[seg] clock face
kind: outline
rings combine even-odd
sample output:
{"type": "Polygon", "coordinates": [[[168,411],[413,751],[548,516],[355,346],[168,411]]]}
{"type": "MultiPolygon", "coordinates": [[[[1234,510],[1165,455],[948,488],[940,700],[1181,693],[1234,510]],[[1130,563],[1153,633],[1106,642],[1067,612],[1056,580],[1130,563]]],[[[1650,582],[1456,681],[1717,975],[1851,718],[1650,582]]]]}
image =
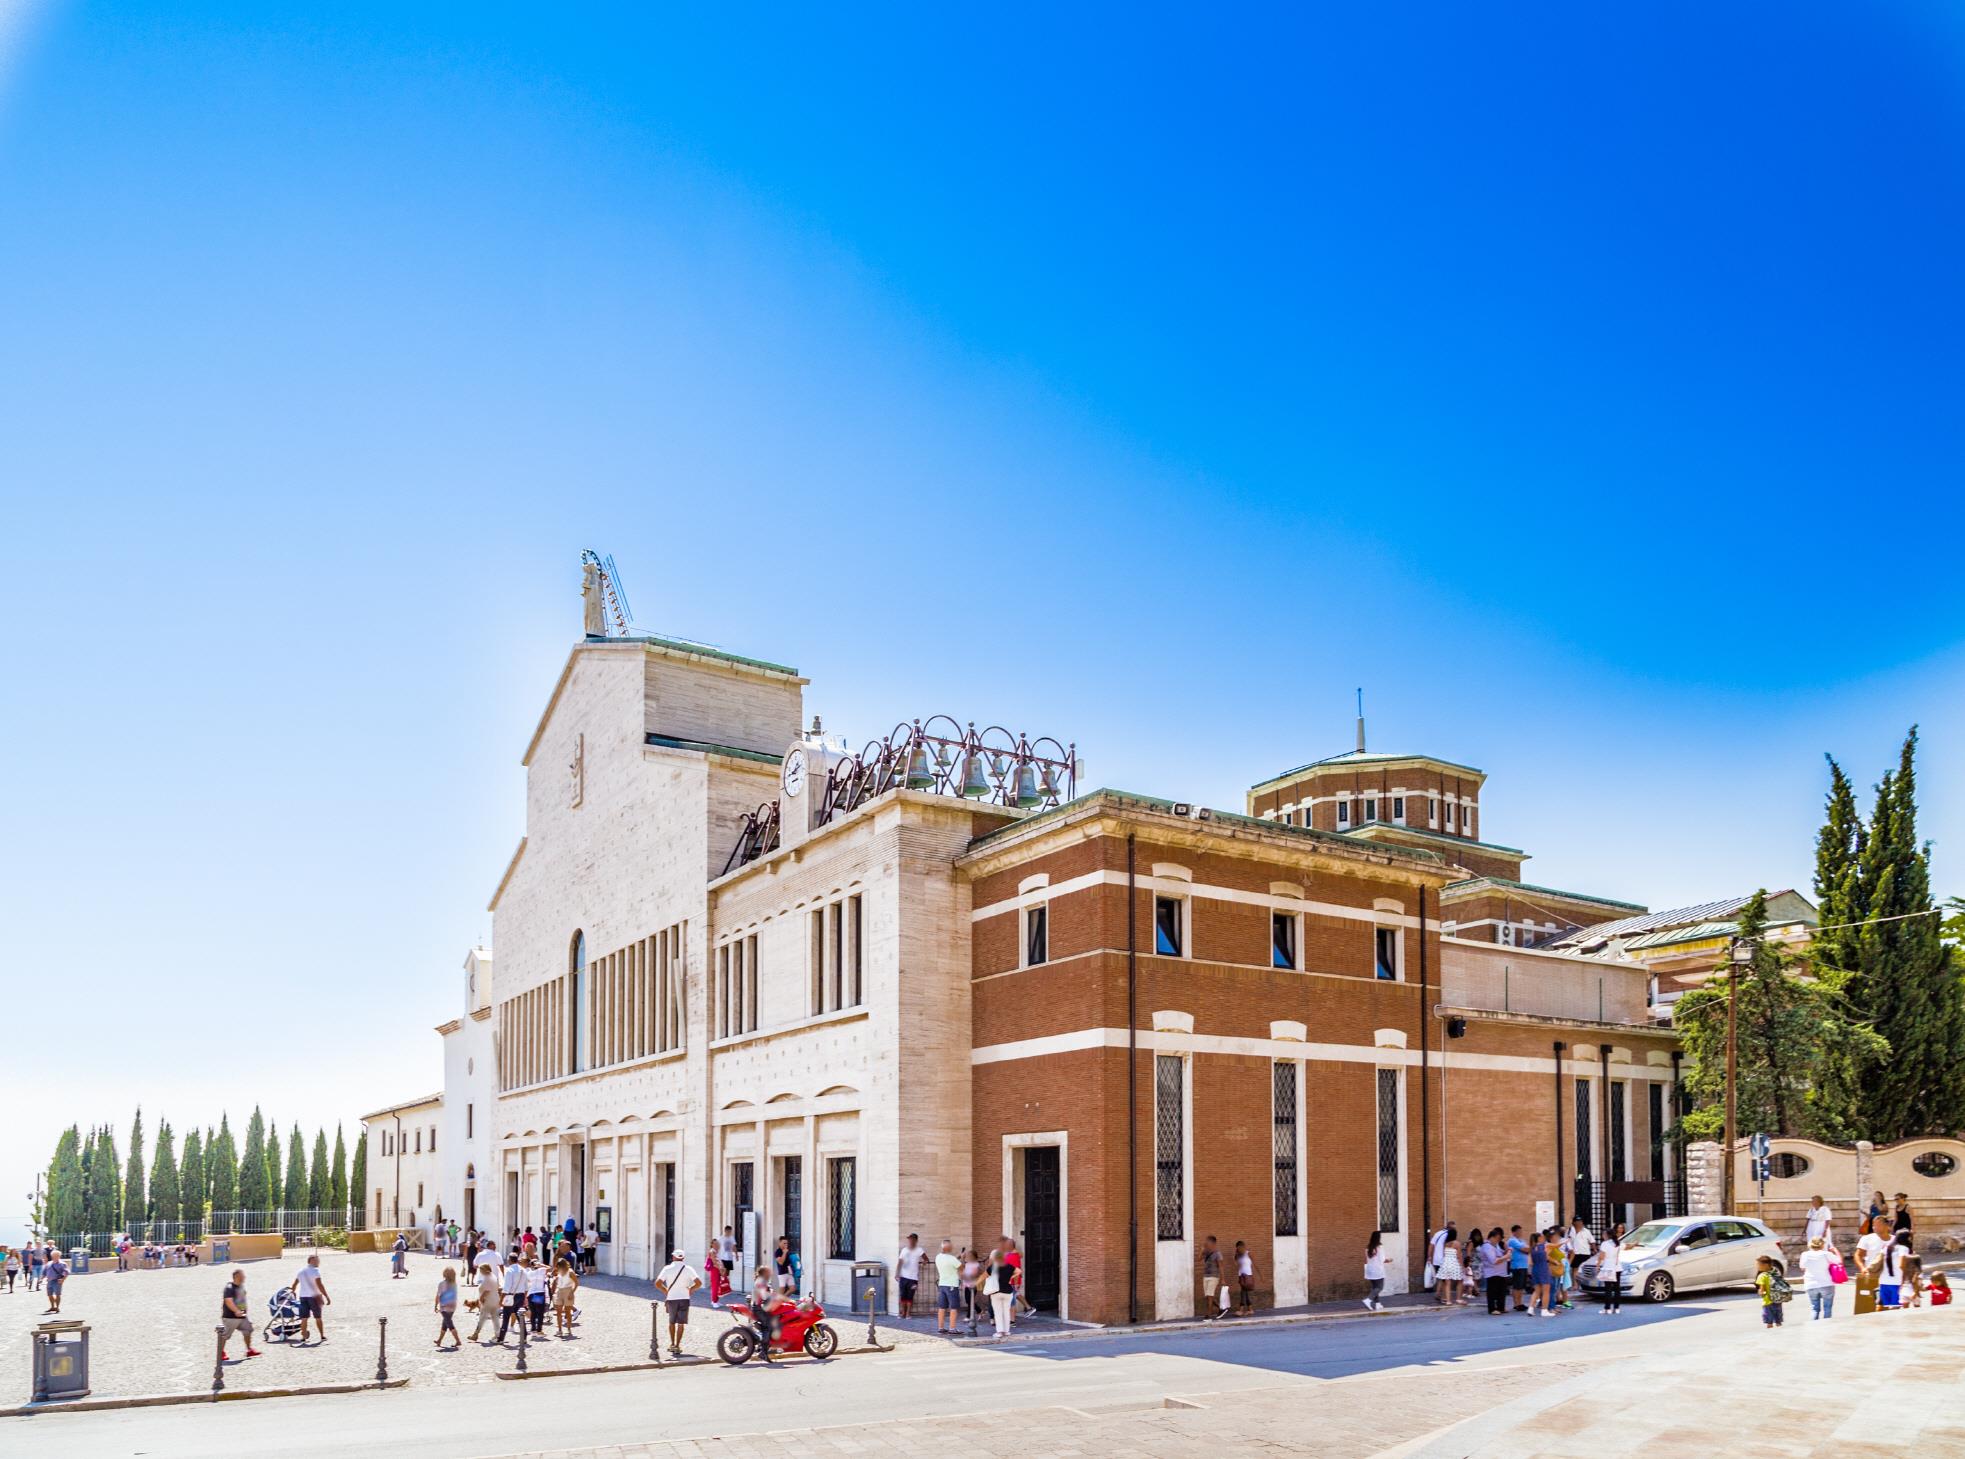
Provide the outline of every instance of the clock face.
{"type": "Polygon", "coordinates": [[[782,771],[782,786],[787,797],[796,798],[803,792],[806,772],[805,755],[803,749],[793,749],[786,759],[782,771]]]}

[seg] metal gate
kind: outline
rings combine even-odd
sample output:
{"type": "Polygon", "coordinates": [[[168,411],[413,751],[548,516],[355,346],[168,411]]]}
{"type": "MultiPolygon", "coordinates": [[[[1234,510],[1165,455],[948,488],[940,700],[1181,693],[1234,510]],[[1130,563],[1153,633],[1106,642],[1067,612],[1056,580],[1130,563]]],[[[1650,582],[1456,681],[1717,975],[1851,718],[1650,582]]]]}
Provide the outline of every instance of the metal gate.
{"type": "Polygon", "coordinates": [[[1061,1279],[1060,1264],[1060,1151],[1058,1146],[1033,1146],[1024,1150],[1024,1299],[1040,1310],[1056,1311],[1059,1304],[1061,1279]]]}
{"type": "Polygon", "coordinates": [[[1684,1216],[1686,1212],[1685,1183],[1680,1180],[1628,1181],[1578,1180],[1575,1189],[1575,1211],[1583,1216],[1593,1233],[1602,1235],[1612,1219],[1624,1219],[1624,1209],[1629,1208],[1628,1224],[1633,1226],[1648,1221],[1684,1216]]]}

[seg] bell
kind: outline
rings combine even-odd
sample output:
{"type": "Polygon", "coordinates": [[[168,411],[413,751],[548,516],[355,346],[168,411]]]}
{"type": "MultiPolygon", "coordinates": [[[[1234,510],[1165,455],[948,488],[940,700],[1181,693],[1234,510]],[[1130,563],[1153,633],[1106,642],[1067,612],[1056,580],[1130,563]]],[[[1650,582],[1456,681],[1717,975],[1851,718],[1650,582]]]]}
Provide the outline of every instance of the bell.
{"type": "Polygon", "coordinates": [[[936,777],[925,745],[917,742],[909,755],[905,782],[906,788],[914,790],[927,790],[933,787],[936,777]]]}
{"type": "Polygon", "coordinates": [[[1016,772],[1014,803],[1018,808],[1028,809],[1043,804],[1044,796],[1040,789],[1035,767],[1028,761],[1019,762],[1016,772]]]}
{"type": "Polygon", "coordinates": [[[1060,793],[1054,769],[1048,763],[1043,770],[1039,786],[1039,793],[1045,801],[1056,801],[1061,799],[1060,793]]]}
{"type": "Polygon", "coordinates": [[[961,794],[965,797],[980,799],[988,797],[991,793],[991,787],[987,777],[984,758],[980,754],[970,753],[964,757],[964,768],[961,794]]]}

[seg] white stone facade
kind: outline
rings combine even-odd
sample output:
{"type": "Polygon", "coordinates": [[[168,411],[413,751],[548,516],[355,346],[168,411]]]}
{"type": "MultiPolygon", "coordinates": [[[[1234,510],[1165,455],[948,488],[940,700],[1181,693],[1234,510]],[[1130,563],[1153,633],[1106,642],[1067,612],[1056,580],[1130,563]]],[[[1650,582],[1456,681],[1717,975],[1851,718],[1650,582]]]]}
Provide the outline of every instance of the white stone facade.
{"type": "Polygon", "coordinates": [[[434,1095],[378,1110],[362,1117],[367,1148],[367,1189],[350,1195],[365,1204],[369,1228],[427,1226],[442,1200],[444,1096],[434,1095]]]}
{"type": "Polygon", "coordinates": [[[439,1156],[442,1215],[474,1230],[484,1215],[479,1182],[490,1182],[492,1143],[488,1132],[494,1113],[493,960],[488,948],[473,948],[464,961],[465,1014],[438,1029],[444,1049],[443,1137],[439,1156]]]}

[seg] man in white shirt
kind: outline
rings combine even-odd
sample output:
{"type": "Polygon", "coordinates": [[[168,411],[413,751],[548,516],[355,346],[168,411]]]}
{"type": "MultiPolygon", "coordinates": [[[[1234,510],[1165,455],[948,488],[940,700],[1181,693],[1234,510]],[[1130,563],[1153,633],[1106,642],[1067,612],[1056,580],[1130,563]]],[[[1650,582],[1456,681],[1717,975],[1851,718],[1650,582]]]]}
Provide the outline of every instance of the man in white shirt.
{"type": "Polygon", "coordinates": [[[682,1356],[682,1345],[690,1310],[690,1295],[702,1286],[701,1278],[687,1263],[685,1250],[678,1248],[672,1252],[672,1260],[655,1276],[654,1285],[664,1301],[667,1315],[670,1353],[674,1356],[682,1356]]]}
{"type": "Polygon", "coordinates": [[[1859,1269],[1868,1272],[1875,1272],[1880,1270],[1883,1257],[1890,1243],[1888,1239],[1873,1229],[1864,1233],[1854,1247],[1859,1269]]]}
{"type": "Polygon", "coordinates": [[[581,1233],[579,1240],[579,1250],[582,1267],[590,1271],[595,1270],[597,1262],[598,1231],[590,1221],[581,1233]]]}
{"type": "Polygon", "coordinates": [[[736,1249],[732,1226],[726,1225],[716,1243],[718,1256],[724,1269],[726,1284],[733,1274],[736,1249]]]}
{"type": "Polygon", "coordinates": [[[325,1342],[323,1309],[330,1301],[320,1271],[320,1256],[312,1253],[288,1289],[298,1298],[301,1308],[301,1345],[305,1345],[308,1318],[312,1317],[320,1341],[325,1342]]]}
{"type": "Polygon", "coordinates": [[[1597,1248],[1592,1234],[1580,1214],[1574,1216],[1564,1239],[1564,1245],[1571,1258],[1572,1271],[1575,1265],[1588,1258],[1597,1248]]]}
{"type": "Polygon", "coordinates": [[[503,1268],[501,1283],[502,1303],[497,1341],[501,1346],[505,1345],[507,1331],[515,1323],[523,1324],[525,1320],[525,1306],[528,1284],[525,1270],[516,1263],[503,1268]]]}
{"type": "Polygon", "coordinates": [[[1825,1247],[1831,1243],[1832,1212],[1819,1195],[1811,1197],[1811,1204],[1806,1216],[1806,1228],[1805,1239],[1811,1242],[1819,1237],[1824,1243],[1825,1247]]]}
{"type": "Polygon", "coordinates": [[[898,1253],[896,1267],[899,1291],[899,1315],[903,1320],[912,1317],[912,1306],[926,1252],[920,1245],[917,1233],[910,1233],[898,1253]]]}

